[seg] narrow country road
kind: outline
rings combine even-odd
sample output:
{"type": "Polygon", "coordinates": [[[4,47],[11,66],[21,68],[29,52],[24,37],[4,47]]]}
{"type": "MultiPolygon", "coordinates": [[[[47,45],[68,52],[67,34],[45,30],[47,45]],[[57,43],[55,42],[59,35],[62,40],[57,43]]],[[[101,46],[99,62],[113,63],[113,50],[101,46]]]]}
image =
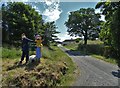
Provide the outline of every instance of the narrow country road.
{"type": "Polygon", "coordinates": [[[80,74],[77,78],[77,79],[74,84],[73,86],[118,86],[114,88],[118,88],[119,83],[120,81],[118,81],[120,77],[118,74],[118,69],[117,65],[115,65],[105,62],[101,60],[96,59],[90,56],[86,56],[80,55],[80,52],[76,51],[71,51],[61,46],[58,47],[65,52],[68,56],[72,58],[73,62],[76,63],[76,64],[80,70],[80,74]]]}

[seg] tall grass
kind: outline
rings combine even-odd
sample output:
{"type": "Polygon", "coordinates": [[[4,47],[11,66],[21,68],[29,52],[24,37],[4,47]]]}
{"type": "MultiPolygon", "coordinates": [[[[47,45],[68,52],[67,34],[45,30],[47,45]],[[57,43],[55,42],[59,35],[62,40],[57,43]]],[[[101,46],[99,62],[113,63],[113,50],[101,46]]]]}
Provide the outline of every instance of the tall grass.
{"type": "MultiPolygon", "coordinates": [[[[61,85],[67,86],[72,84],[68,84],[70,83],[74,80],[75,80],[74,76],[75,76],[73,73],[75,69],[75,65],[70,57],[69,57],[61,50],[56,46],[51,46],[52,49],[48,49],[47,47],[43,47],[42,50],[42,55],[45,59],[46,58],[50,60],[53,67],[58,65],[59,66],[55,68],[58,68],[62,66],[65,66],[66,71],[65,75],[66,73],[66,75],[61,76],[60,80],[61,80],[60,86],[61,85]]],[[[48,60],[48,64],[51,64],[49,62],[48,60]]],[[[63,71],[65,71],[64,69],[63,71]]]]}
{"type": "MultiPolygon", "coordinates": [[[[12,83],[14,85],[25,86],[24,84],[25,82],[27,86],[28,85],[30,84],[34,86],[34,85],[38,85],[37,84],[41,86],[43,84],[44,86],[44,84],[48,86],[57,86],[61,85],[63,86],[67,86],[71,85],[71,84],[74,80],[75,73],[74,75],[75,66],[73,62],[70,57],[67,56],[63,51],[58,48],[60,47],[55,46],[51,46],[51,49],[48,49],[50,48],[44,46],[43,48],[42,46],[42,54],[41,63],[37,65],[28,65],[21,67],[17,67],[15,63],[16,63],[16,60],[18,61],[18,59],[16,59],[10,60],[9,58],[16,58],[12,56],[15,55],[20,52],[18,50],[16,54],[16,49],[14,48],[11,49],[3,47],[4,51],[9,54],[5,54],[4,52],[4,58],[8,56],[8,59],[7,60],[3,60],[3,75],[3,79],[2,83],[8,85],[12,83]],[[14,54],[9,53],[11,52],[14,52],[14,54]],[[13,75],[11,76],[7,75],[9,74],[13,75]],[[32,67],[33,69],[33,70],[31,69],[32,67]],[[39,83],[43,82],[42,83],[42,84],[39,83]],[[22,85],[19,85],[20,84],[22,85]]],[[[31,54],[35,54],[35,50],[34,52],[31,54]]]]}
{"type": "Polygon", "coordinates": [[[13,59],[21,56],[21,50],[20,49],[12,48],[2,47],[2,56],[3,60],[5,58],[13,59]]]}
{"type": "Polygon", "coordinates": [[[50,50],[46,47],[42,47],[41,50],[43,59],[44,58],[52,59],[53,57],[52,55],[51,57],[51,52],[52,52],[54,51],[50,50]]]}

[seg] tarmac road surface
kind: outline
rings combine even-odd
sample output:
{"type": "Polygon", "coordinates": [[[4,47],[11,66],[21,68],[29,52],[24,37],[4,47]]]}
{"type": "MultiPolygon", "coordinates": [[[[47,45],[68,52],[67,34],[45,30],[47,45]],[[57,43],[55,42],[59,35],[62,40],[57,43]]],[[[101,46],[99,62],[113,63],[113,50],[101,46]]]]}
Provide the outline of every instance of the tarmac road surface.
{"type": "Polygon", "coordinates": [[[114,88],[119,88],[118,85],[120,84],[120,81],[118,81],[120,78],[120,74],[119,74],[120,72],[118,70],[118,66],[116,65],[111,64],[98,59],[96,59],[90,56],[84,56],[79,53],[81,52],[76,51],[72,51],[61,46],[58,47],[65,52],[68,56],[72,58],[73,62],[76,63],[77,67],[78,67],[79,70],[80,68],[80,74],[77,78],[77,79],[73,85],[74,86],[118,86],[116,87],[114,88]]]}

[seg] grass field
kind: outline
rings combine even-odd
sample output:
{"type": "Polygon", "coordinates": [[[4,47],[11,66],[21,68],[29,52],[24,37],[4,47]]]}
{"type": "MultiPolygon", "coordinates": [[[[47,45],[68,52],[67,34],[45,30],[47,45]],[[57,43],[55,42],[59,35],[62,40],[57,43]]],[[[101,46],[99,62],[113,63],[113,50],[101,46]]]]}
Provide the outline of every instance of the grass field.
{"type": "Polygon", "coordinates": [[[90,55],[98,59],[100,59],[107,62],[114,64],[117,64],[117,60],[113,58],[105,58],[104,56],[96,55],[90,55]]]}
{"type": "Polygon", "coordinates": [[[77,50],[79,44],[77,43],[70,43],[72,44],[68,44],[63,47],[70,49],[71,50],[77,50]]]}
{"type": "MultiPolygon", "coordinates": [[[[32,63],[28,63],[26,66],[24,63],[24,61],[22,65],[18,65],[19,59],[20,61],[21,50],[17,50],[17,52],[15,49],[11,49],[3,48],[2,55],[3,53],[2,73],[2,85],[5,86],[12,86],[12,85],[17,87],[18,85],[19,87],[26,86],[71,86],[75,79],[75,75],[79,74],[74,72],[76,71],[76,69],[75,65],[69,57],[62,51],[56,46],[51,46],[51,49],[46,48],[48,47],[43,47],[42,50],[42,55],[41,62],[40,64],[36,62],[32,63]],[[20,55],[18,54],[19,52],[20,54],[20,55]],[[16,56],[11,56],[14,55],[16,56]],[[10,53],[11,51],[11,55],[10,53]]],[[[36,52],[31,52],[29,53],[33,54],[36,52]]]]}
{"type": "Polygon", "coordinates": [[[69,44],[64,46],[64,47],[69,49],[72,50],[77,50],[81,52],[83,54],[87,54],[92,56],[98,59],[100,59],[110,63],[117,64],[117,60],[113,58],[107,58],[101,55],[103,54],[101,54],[103,51],[104,46],[102,41],[98,40],[93,40],[95,41],[89,40],[88,39],[88,43],[85,51],[84,48],[83,41],[80,41],[79,45],[78,43],[69,44]]]}

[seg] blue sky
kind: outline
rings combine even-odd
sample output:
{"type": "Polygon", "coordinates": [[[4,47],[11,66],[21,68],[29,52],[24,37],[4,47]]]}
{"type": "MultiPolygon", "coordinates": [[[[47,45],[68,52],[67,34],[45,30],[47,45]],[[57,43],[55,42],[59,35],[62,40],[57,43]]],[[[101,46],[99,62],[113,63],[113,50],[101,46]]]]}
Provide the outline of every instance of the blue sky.
{"type": "Polygon", "coordinates": [[[61,33],[57,36],[59,36],[59,39],[60,37],[62,42],[64,39],[76,38],[74,37],[70,37],[67,32],[67,28],[64,24],[66,20],[67,22],[68,17],[69,13],[68,15],[69,12],[79,10],[81,8],[89,8],[87,7],[95,8],[95,5],[98,3],[96,2],[61,2],[60,4],[60,8],[62,11],[62,12],[59,19],[56,21],[56,25],[58,26],[58,29],[61,33]]]}
{"type": "MultiPolygon", "coordinates": [[[[57,12],[53,14],[52,19],[56,18],[57,19],[56,22],[56,26],[59,28],[57,29],[60,33],[56,36],[58,36],[59,39],[60,37],[60,41],[62,41],[66,39],[70,39],[73,38],[73,39],[77,37],[70,37],[67,32],[67,28],[64,24],[66,20],[67,21],[69,13],[69,12],[79,10],[81,8],[95,8],[95,7],[99,0],[98,0],[95,2],[74,2],[72,1],[74,0],[70,0],[73,2],[63,2],[59,2],[59,5],[57,9],[58,9],[62,12],[59,14],[57,12]]],[[[37,2],[35,3],[33,2],[31,3],[32,5],[36,10],[37,11],[39,11],[41,15],[42,14],[44,13],[47,8],[48,10],[47,6],[48,7],[45,2],[37,2]]],[[[96,12],[100,12],[98,8],[96,11],[96,12]]],[[[102,16],[102,20],[104,20],[104,16],[102,16]]],[[[50,4],[49,2],[48,4],[50,4]]]]}
{"type": "MultiPolygon", "coordinates": [[[[67,28],[64,24],[66,20],[67,22],[68,17],[69,13],[68,15],[69,12],[79,10],[81,8],[95,8],[95,7],[97,3],[98,2],[60,2],[59,4],[59,8],[62,12],[61,11],[60,17],[57,21],[56,19],[56,24],[58,28],[57,30],[61,32],[62,33],[58,34],[58,36],[60,39],[60,41],[62,41],[66,39],[70,39],[73,38],[73,39],[77,37],[70,37],[67,32],[67,28]]],[[[44,13],[42,12],[46,9],[45,4],[46,3],[36,3],[38,4],[34,4],[38,7],[38,10],[40,10],[40,13],[44,13]]],[[[99,9],[95,11],[98,12],[99,12],[99,10],[99,9]]],[[[104,19],[103,16],[102,19],[104,19]]]]}

